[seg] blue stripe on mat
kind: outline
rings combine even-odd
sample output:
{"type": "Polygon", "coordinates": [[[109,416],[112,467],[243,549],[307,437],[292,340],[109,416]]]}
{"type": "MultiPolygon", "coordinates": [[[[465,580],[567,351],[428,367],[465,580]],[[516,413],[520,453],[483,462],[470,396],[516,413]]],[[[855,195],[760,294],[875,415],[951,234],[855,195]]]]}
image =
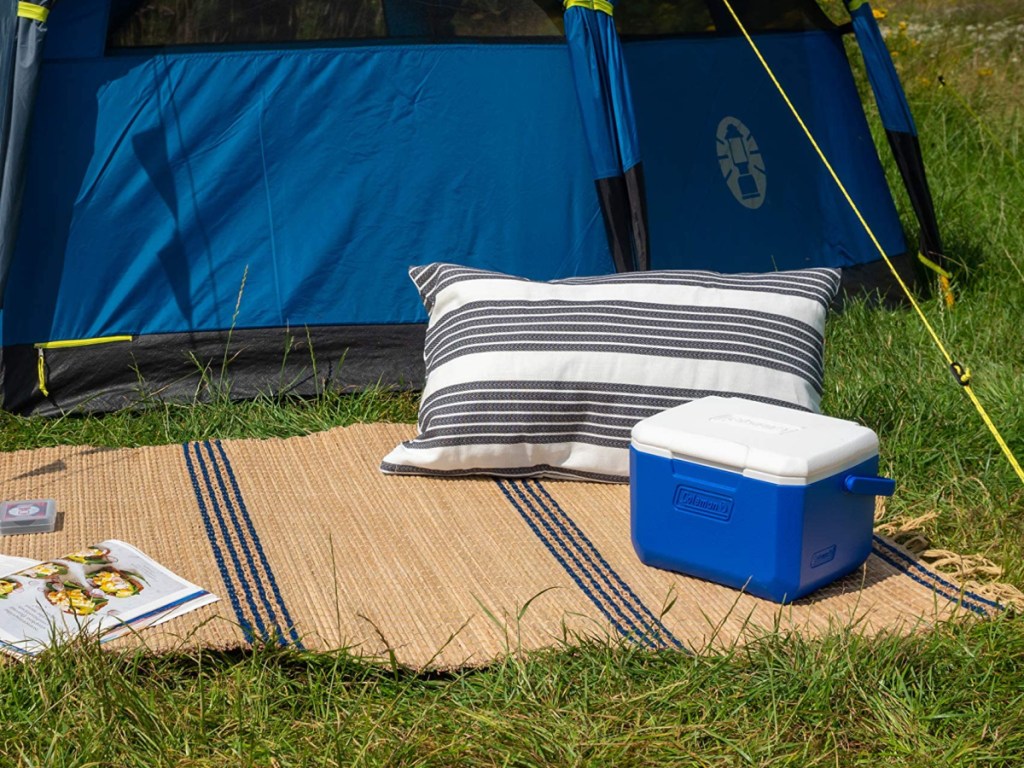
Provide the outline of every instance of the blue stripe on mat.
{"type": "Polygon", "coordinates": [[[244,597],[245,603],[249,610],[259,632],[260,639],[266,642],[269,638],[266,626],[253,597],[251,585],[244,570],[235,544],[231,537],[224,515],[222,504],[216,493],[210,474],[211,468],[203,456],[199,443],[193,443],[192,448],[204,482],[206,494],[218,525],[221,544],[229,554],[233,570],[244,597]]]}
{"type": "Polygon", "coordinates": [[[634,643],[656,649],[684,647],[650,611],[611,567],[592,543],[539,482],[496,479],[498,486],[529,527],[571,578],[620,635],[634,643]]]}
{"type": "Polygon", "coordinates": [[[551,540],[540,529],[532,517],[516,499],[515,495],[506,486],[506,482],[511,486],[511,481],[496,480],[499,487],[508,500],[519,513],[530,528],[577,585],[613,626],[619,634],[630,639],[634,639],[633,634],[625,630],[622,626],[610,613],[603,600],[596,597],[588,584],[584,582],[577,570],[569,564],[553,545],[551,540]]]}
{"type": "Polygon", "coordinates": [[[182,445],[185,460],[206,533],[218,568],[220,572],[223,584],[246,642],[251,643],[254,639],[251,624],[246,617],[239,601],[238,596],[212,523],[210,515],[199,481],[193,459],[189,451],[189,444],[182,445]]]}
{"type": "Polygon", "coordinates": [[[184,444],[185,457],[208,538],[238,620],[247,641],[259,640],[287,645],[289,636],[296,647],[303,648],[242,495],[229,460],[220,441],[184,444]],[[270,583],[273,599],[269,596],[264,583],[270,583]],[[284,629],[279,621],[279,612],[285,623],[284,629]],[[246,607],[253,620],[248,620],[246,607]]]}
{"type": "Polygon", "coordinates": [[[980,615],[987,616],[994,611],[1005,611],[1005,606],[969,591],[964,591],[935,572],[928,569],[884,539],[876,535],[873,538],[873,553],[893,567],[916,582],[927,587],[940,596],[980,615]]]}
{"type": "Polygon", "coordinates": [[[550,494],[540,481],[535,480],[524,483],[533,497],[541,501],[537,496],[538,492],[542,495],[553,519],[564,521],[588,563],[596,570],[616,595],[644,625],[659,638],[663,645],[669,644],[681,649],[683,645],[664,625],[643,602],[606,560],[594,544],[550,494]]]}
{"type": "Polygon", "coordinates": [[[284,634],[278,622],[273,606],[267,598],[262,576],[257,568],[250,543],[239,519],[237,505],[228,490],[224,471],[209,441],[204,441],[203,446],[206,453],[206,461],[216,479],[218,489],[237,541],[239,550],[246,561],[262,610],[268,621],[268,628],[263,640],[275,640],[280,644],[285,644],[284,634]]]}
{"type": "MultiPolygon", "coordinates": [[[[304,648],[282,595],[278,584],[241,492],[232,467],[222,444],[218,439],[215,443],[220,459],[228,478],[232,493],[245,523],[249,538],[254,548],[260,564],[270,586],[274,601],[282,616],[289,635],[296,647],[304,648]]],[[[266,594],[261,581],[257,580],[260,593],[276,626],[277,622],[274,608],[266,594]]],[[[283,632],[280,639],[285,645],[283,632]]]]}
{"type": "Polygon", "coordinates": [[[259,634],[260,639],[265,642],[268,638],[265,624],[253,597],[252,586],[249,582],[238,551],[231,538],[230,532],[227,527],[221,502],[217,495],[210,477],[210,466],[204,458],[200,443],[194,441],[193,449],[206,489],[206,497],[209,501],[220,536],[220,545],[226,550],[243,595],[259,634]]]}

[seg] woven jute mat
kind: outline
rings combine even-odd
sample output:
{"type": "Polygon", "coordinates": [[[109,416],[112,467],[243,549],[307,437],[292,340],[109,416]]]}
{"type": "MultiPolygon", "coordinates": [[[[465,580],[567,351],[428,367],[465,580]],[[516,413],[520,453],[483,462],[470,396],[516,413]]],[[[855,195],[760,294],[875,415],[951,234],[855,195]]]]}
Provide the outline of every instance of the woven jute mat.
{"type": "Polygon", "coordinates": [[[215,441],[133,449],[63,447],[0,454],[0,498],[54,497],[61,514],[56,532],[0,538],[0,551],[44,560],[111,537],[129,542],[177,573],[221,596],[217,603],[112,645],[142,643],[157,653],[198,647],[227,648],[268,641],[319,650],[345,648],[359,655],[420,668],[448,668],[485,663],[500,656],[593,638],[699,652],[724,647],[780,629],[813,634],[848,625],[868,634],[882,631],[909,632],[955,616],[991,615],[1001,608],[933,571],[887,539],[875,537],[873,554],[861,570],[794,604],[781,607],[715,584],[642,566],[631,548],[628,487],[574,482],[412,478],[379,474],[378,461],[398,442],[413,436],[411,425],[377,424],[353,426],[290,439],[215,441]]]}

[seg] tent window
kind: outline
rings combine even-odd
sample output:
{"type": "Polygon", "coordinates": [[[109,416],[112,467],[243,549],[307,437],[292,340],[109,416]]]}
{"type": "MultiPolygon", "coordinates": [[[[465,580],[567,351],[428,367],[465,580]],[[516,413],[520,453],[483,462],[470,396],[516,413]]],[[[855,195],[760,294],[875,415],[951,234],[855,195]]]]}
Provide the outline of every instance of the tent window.
{"type": "Polygon", "coordinates": [[[107,49],[188,45],[221,45],[396,38],[435,40],[462,38],[552,37],[562,35],[561,3],[557,0],[113,0],[107,40],[107,49]]]}
{"type": "MultiPolygon", "coordinates": [[[[658,36],[702,34],[707,33],[731,35],[739,33],[722,0],[621,0],[615,11],[618,32],[623,36],[658,36]]],[[[833,29],[834,25],[821,9],[816,0],[729,0],[749,31],[756,32],[783,31],[803,31],[815,29],[833,29]]]]}
{"type": "Polygon", "coordinates": [[[561,1],[540,0],[384,0],[389,37],[413,37],[441,40],[456,38],[518,38],[557,37],[563,33],[561,1]]]}
{"type": "Polygon", "coordinates": [[[714,22],[705,0],[623,0],[616,8],[616,26],[621,36],[650,36],[692,34],[698,34],[715,31],[714,22]]]}
{"type": "MultiPolygon", "coordinates": [[[[436,41],[463,39],[553,38],[562,35],[562,0],[112,0],[107,49],[193,45],[221,45],[381,39],[436,41]]],[[[620,0],[615,13],[618,30],[624,36],[655,36],[689,34],[736,34],[736,30],[721,0],[620,0]]],[[[751,31],[826,29],[833,26],[814,0],[730,0],[751,31]]]]}
{"type": "Polygon", "coordinates": [[[107,48],[158,47],[172,45],[212,45],[382,37],[384,33],[382,0],[169,0],[113,0],[107,39],[107,48]]]}

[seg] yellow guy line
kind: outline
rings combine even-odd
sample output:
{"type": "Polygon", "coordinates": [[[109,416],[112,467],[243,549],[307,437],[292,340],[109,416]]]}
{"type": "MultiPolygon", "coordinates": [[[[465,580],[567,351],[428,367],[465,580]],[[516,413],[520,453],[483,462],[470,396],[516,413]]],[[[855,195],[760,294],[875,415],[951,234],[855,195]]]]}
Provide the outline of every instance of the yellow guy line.
{"type": "Polygon", "coordinates": [[[875,235],[782,86],[728,0],[722,0],[725,6],[805,134],[867,234],[899,284],[959,383],[967,394],[1008,460],[1020,480],[1024,484],[1024,471],[972,389],[969,370],[954,361],[924,313],[878,241],[875,235]]]}

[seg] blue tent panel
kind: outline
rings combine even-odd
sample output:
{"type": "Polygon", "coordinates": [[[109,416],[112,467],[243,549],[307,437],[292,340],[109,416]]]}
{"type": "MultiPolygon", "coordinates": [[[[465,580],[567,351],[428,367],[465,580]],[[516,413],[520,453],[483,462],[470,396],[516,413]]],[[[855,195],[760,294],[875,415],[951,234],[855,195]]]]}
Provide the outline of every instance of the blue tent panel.
{"type": "Polygon", "coordinates": [[[948,285],[948,275],[941,270],[945,260],[940,232],[915,124],[904,92],[890,54],[883,39],[871,7],[865,0],[847,0],[856,37],[864,58],[866,71],[895,160],[920,225],[919,249],[925,265],[938,266],[940,285],[947,296],[947,300],[953,300],[948,285]]]}
{"type": "Polygon", "coordinates": [[[20,214],[25,172],[25,146],[29,136],[43,44],[47,29],[46,18],[55,0],[16,3],[12,0],[1,0],[0,5],[0,307],[10,263],[13,257],[20,214]]]}
{"type": "Polygon", "coordinates": [[[128,334],[341,323],[367,324],[417,322],[424,316],[405,270],[411,265],[447,259],[543,279],[611,271],[589,160],[581,150],[584,141],[564,47],[556,45],[418,46],[198,53],[48,62],[44,66],[20,251],[12,272],[3,332],[5,344],[128,334]],[[233,314],[245,274],[237,319],[233,314]]]}
{"type": "MultiPolygon", "coordinates": [[[[173,51],[44,61],[30,147],[25,206],[2,319],[5,345],[92,337],[310,325],[411,323],[424,318],[405,269],[410,265],[446,259],[542,279],[613,270],[567,50],[562,44],[466,44],[173,51]]],[[[872,247],[741,38],[676,38],[624,44],[647,179],[652,267],[769,270],[820,264],[842,266],[876,260],[872,247]]],[[[766,35],[760,43],[889,253],[903,252],[902,234],[838,36],[813,32],[766,35]]]]}
{"type": "Polygon", "coordinates": [[[631,93],[620,43],[613,18],[614,0],[567,0],[564,18],[566,36],[580,110],[606,227],[610,251],[617,270],[649,269],[649,243],[644,180],[631,93]]]}
{"type": "Polygon", "coordinates": [[[613,18],[610,14],[578,6],[567,8],[564,16],[565,30],[588,146],[594,166],[595,179],[614,178],[636,165],[641,159],[629,82],[613,18]]]}
{"type": "Polygon", "coordinates": [[[882,36],[870,5],[866,2],[849,2],[852,25],[865,62],[866,72],[878,105],[880,117],[886,130],[917,135],[916,127],[901,84],[890,54],[882,36]]]}
{"type": "MultiPolygon", "coordinates": [[[[652,268],[702,267],[727,271],[790,269],[811,265],[843,267],[878,259],[875,249],[743,38],[636,41],[625,45],[647,175],[652,268]],[[732,149],[748,157],[733,157],[732,149]]],[[[905,251],[901,227],[838,35],[820,32],[763,35],[757,42],[886,250],[894,255],[905,251]]]]}

